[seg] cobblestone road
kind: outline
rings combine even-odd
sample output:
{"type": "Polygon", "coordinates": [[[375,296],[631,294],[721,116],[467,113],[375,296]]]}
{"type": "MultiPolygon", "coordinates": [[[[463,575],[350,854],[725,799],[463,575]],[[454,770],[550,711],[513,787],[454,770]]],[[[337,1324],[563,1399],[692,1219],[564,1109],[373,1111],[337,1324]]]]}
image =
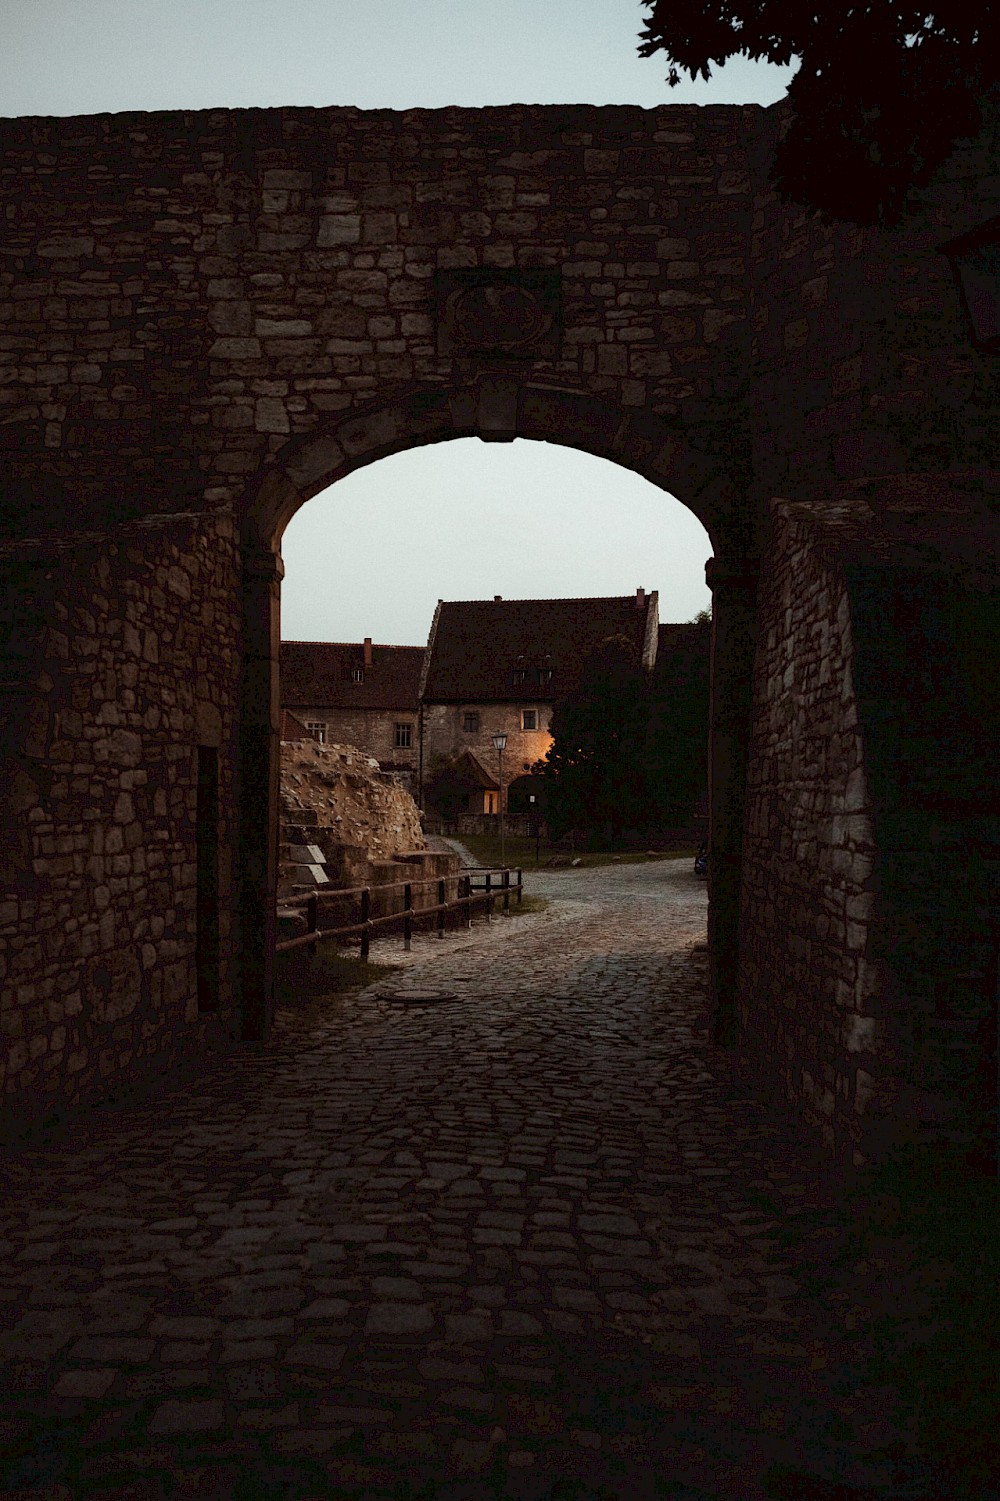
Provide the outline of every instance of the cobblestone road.
{"type": "MultiPolygon", "coordinates": [[[[419,934],[404,965],[378,987],[281,1018],[273,1044],[214,1066],[202,1079],[91,1123],[70,1141],[13,1153],[3,1171],[9,1196],[2,1222],[5,1484],[70,1497],[509,1497],[762,1498],[764,1469],[776,1462],[856,1484],[882,1479],[892,1430],[883,1392],[855,1390],[843,1330],[782,1234],[802,1202],[824,1202],[811,1159],[728,1084],[725,1062],[708,1044],[705,979],[705,889],[685,860],[528,875],[530,888],[553,897],[549,911],[437,937],[419,934]],[[376,998],[390,988],[446,987],[457,1000],[418,1008],[376,998]]],[[[399,940],[380,940],[371,956],[401,962],[399,940]]],[[[823,1238],[812,1243],[810,1266],[823,1261],[823,1238]]]]}

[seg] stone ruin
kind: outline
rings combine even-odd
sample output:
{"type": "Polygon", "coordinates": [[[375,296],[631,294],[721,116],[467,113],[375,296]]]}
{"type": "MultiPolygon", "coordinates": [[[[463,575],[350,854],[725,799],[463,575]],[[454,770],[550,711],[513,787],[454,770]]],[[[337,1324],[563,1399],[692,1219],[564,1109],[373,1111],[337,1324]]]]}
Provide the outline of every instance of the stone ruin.
{"type": "MultiPolygon", "coordinates": [[[[278,876],[279,930],[281,937],[305,930],[302,909],[288,906],[288,898],[325,890],[329,896],[339,888],[380,887],[444,876],[452,888],[459,864],[459,856],[429,851],[415,802],[393,774],[381,771],[378,761],[349,745],[324,744],[308,739],[281,742],[280,831],[278,876]]],[[[349,905],[329,902],[323,908],[345,920],[349,905]]],[[[392,904],[401,911],[401,895],[392,904]]],[[[388,910],[383,899],[378,910],[388,910]]]]}

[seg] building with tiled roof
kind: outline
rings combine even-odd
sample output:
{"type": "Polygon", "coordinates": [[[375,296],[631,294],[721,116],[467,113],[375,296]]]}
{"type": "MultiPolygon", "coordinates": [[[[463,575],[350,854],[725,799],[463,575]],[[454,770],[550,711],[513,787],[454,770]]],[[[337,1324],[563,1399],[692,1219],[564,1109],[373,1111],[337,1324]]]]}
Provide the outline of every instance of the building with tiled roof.
{"type": "Polygon", "coordinates": [[[632,596],[582,599],[467,601],[439,601],[431,628],[420,695],[423,726],[424,779],[444,763],[456,763],[468,752],[487,770],[494,786],[470,789],[482,802],[469,812],[495,812],[495,777],[499,777],[498,756],[491,737],[500,731],[508,737],[503,756],[504,804],[510,782],[526,773],[549,750],[551,713],[555,700],[578,687],[585,662],[608,638],[625,639],[637,663],[650,672],[655,664],[658,642],[658,595],[640,588],[632,596]]]}
{"type": "Polygon", "coordinates": [[[361,643],[342,643],[282,641],[280,651],[281,707],[292,712],[320,742],[351,744],[377,760],[382,770],[396,773],[415,794],[419,777],[419,692],[425,649],[419,646],[378,645],[367,638],[361,643]]]}

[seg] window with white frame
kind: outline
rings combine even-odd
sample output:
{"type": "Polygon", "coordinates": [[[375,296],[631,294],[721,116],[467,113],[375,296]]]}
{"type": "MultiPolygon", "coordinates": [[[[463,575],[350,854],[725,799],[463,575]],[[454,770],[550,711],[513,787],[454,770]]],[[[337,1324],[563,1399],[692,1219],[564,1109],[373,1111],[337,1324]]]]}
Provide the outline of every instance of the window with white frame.
{"type": "Polygon", "coordinates": [[[408,722],[396,722],[394,728],[394,747],[398,749],[410,749],[412,746],[412,724],[408,722]]]}
{"type": "Polygon", "coordinates": [[[326,722],[314,722],[306,721],[306,729],[322,744],[327,744],[327,729],[328,727],[326,722]]]}
{"type": "Polygon", "coordinates": [[[351,668],[351,679],[353,683],[360,684],[364,682],[364,667],[356,666],[351,668]]]}
{"type": "Polygon", "coordinates": [[[522,730],[529,731],[534,731],[538,729],[537,716],[537,710],[533,709],[526,709],[522,711],[522,730]]]}

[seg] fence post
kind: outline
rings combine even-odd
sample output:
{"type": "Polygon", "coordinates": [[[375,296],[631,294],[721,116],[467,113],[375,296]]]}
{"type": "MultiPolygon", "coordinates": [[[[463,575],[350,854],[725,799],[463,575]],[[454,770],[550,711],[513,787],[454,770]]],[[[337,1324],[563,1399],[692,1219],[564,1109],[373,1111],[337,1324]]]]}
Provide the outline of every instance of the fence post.
{"type": "Polygon", "coordinates": [[[445,927],[445,916],[444,905],[446,898],[445,881],[443,878],[438,880],[437,888],[439,909],[438,914],[438,938],[443,940],[445,927]]]}
{"type": "Polygon", "coordinates": [[[404,887],[404,951],[409,952],[411,948],[412,920],[411,910],[412,906],[412,887],[410,883],[406,883],[404,887]]]}
{"type": "Polygon", "coordinates": [[[485,890],[487,894],[486,909],[487,921],[491,923],[493,914],[493,899],[491,894],[492,876],[492,872],[487,870],[485,880],[485,890]]]}
{"type": "Polygon", "coordinates": [[[367,961],[369,956],[370,940],[370,931],[368,925],[370,913],[370,888],[364,888],[361,893],[361,921],[363,925],[361,936],[361,961],[367,961]]]}
{"type": "Polygon", "coordinates": [[[509,891],[510,885],[510,869],[505,867],[502,873],[503,897],[503,911],[509,914],[509,907],[510,895],[509,891]]]}
{"type": "Polygon", "coordinates": [[[522,900],[523,873],[522,868],[517,868],[516,872],[517,878],[517,903],[520,907],[522,900]]]}
{"type": "MultiPolygon", "coordinates": [[[[316,933],[318,929],[318,896],[314,894],[308,897],[307,906],[307,932],[316,933]]],[[[314,957],[318,951],[318,943],[313,943],[307,946],[310,957],[314,957]]]]}
{"type": "Polygon", "coordinates": [[[471,876],[467,875],[464,878],[464,893],[466,905],[466,928],[471,930],[472,922],[472,902],[471,895],[472,889],[471,880],[471,876]]]}

